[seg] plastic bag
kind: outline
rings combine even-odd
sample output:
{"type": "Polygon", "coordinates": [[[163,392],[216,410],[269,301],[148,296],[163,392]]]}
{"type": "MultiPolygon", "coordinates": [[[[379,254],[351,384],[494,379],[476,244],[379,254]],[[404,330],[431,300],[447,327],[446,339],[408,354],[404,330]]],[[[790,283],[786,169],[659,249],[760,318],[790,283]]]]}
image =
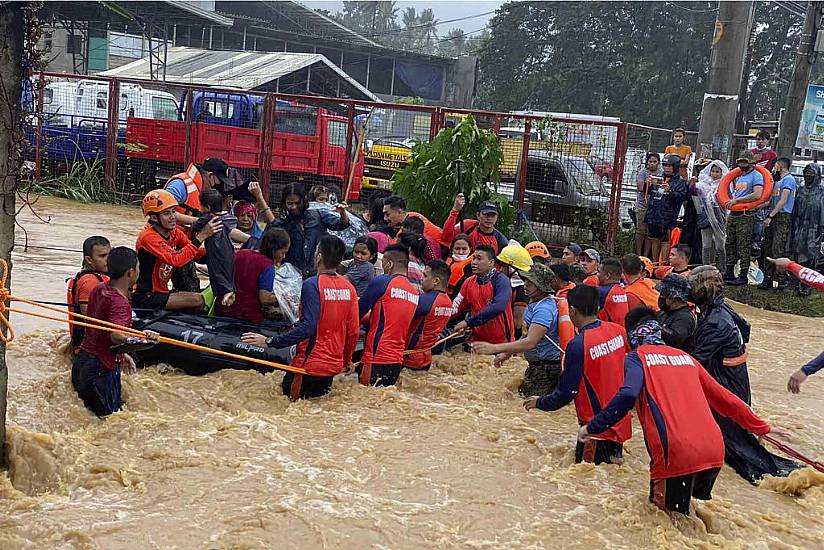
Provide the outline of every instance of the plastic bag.
{"type": "Polygon", "coordinates": [[[284,316],[292,323],[296,323],[299,317],[299,311],[301,296],[301,291],[303,280],[300,270],[288,263],[283,263],[281,266],[276,268],[273,286],[273,292],[278,300],[278,304],[284,316]]]}
{"type": "MultiPolygon", "coordinates": [[[[335,231],[329,230],[328,233],[341,239],[344,243],[348,252],[351,252],[354,246],[354,241],[359,237],[365,235],[369,231],[365,222],[353,213],[348,212],[350,224],[348,228],[340,231],[335,231]]],[[[336,215],[338,214],[333,205],[326,203],[322,203],[311,201],[308,207],[311,210],[323,210],[331,212],[336,215]]]]}

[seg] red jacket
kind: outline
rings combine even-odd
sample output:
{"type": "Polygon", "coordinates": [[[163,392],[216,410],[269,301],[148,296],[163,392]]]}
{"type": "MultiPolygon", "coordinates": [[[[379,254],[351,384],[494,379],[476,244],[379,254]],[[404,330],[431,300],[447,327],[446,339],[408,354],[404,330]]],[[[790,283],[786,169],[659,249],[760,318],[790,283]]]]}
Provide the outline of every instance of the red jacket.
{"type": "Polygon", "coordinates": [[[460,315],[469,310],[470,314],[466,319],[467,324],[472,330],[469,340],[496,343],[510,342],[514,340],[514,324],[511,303],[512,288],[510,280],[504,275],[494,270],[490,275],[482,278],[474,275],[465,281],[453,303],[453,307],[456,315],[460,315]]]}
{"type": "Polygon", "coordinates": [[[374,277],[359,301],[359,315],[362,320],[371,311],[369,326],[364,343],[364,350],[362,360],[363,365],[384,364],[402,364],[410,325],[419,302],[419,294],[407,277],[397,274],[374,277]]]}
{"type": "MultiPolygon", "coordinates": [[[[575,406],[580,425],[588,424],[596,414],[620,389],[624,380],[624,360],[630,349],[627,336],[623,327],[609,322],[602,322],[597,326],[591,326],[582,331],[576,338],[582,340],[583,354],[583,373],[578,392],[575,398],[575,406]]],[[[628,414],[597,437],[621,444],[632,437],[631,414],[628,414]]]]}
{"type": "Polygon", "coordinates": [[[432,352],[429,348],[439,339],[452,315],[452,302],[445,292],[438,291],[431,291],[421,295],[410,330],[407,343],[407,350],[426,349],[422,351],[405,355],[403,365],[412,369],[420,369],[430,364],[432,360],[432,352]]]}
{"type": "Polygon", "coordinates": [[[625,318],[629,310],[627,295],[621,284],[613,284],[611,285],[602,285],[598,287],[599,293],[599,311],[598,318],[604,321],[608,321],[623,326],[625,318]]]}
{"type": "MultiPolygon", "coordinates": [[[[499,231],[495,228],[491,234],[482,233],[479,228],[479,224],[478,220],[464,220],[464,224],[463,231],[468,235],[473,251],[480,244],[488,244],[494,249],[496,254],[500,252],[509,242],[507,238],[499,231]]],[[[459,211],[452,209],[447,219],[444,224],[441,243],[448,247],[450,246],[453,239],[461,230],[461,226],[458,222],[459,211]]]]}
{"type": "Polygon", "coordinates": [[[294,327],[286,333],[270,338],[268,346],[282,348],[297,344],[296,353],[291,365],[306,370],[307,374],[315,376],[335,376],[351,363],[352,356],[358,337],[359,328],[356,291],[352,285],[345,277],[334,274],[319,274],[304,281],[301,293],[300,318],[294,327]]]}
{"type": "Polygon", "coordinates": [[[789,262],[788,271],[797,277],[801,281],[813,288],[820,290],[824,290],[824,275],[812,269],[802,266],[795,262],[789,262]]]}
{"type": "MultiPolygon", "coordinates": [[[[721,466],[724,461],[724,443],[721,431],[712,414],[712,409],[759,436],[770,432],[770,426],[755,415],[746,404],[719,384],[695,359],[685,352],[664,345],[641,345],[636,352],[643,369],[643,388],[637,400],[637,414],[643,430],[647,448],[651,458],[650,475],[652,479],[661,479],[685,475],[721,466]]],[[[626,357],[629,362],[634,353],[626,357]]]]}

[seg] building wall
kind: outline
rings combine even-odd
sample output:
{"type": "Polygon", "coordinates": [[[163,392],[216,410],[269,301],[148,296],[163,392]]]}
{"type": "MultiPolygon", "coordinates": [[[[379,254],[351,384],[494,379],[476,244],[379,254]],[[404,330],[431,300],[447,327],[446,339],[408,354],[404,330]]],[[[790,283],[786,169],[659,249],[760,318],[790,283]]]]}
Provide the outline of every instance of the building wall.
{"type": "MultiPolygon", "coordinates": [[[[387,50],[383,56],[355,48],[345,49],[337,44],[318,45],[269,30],[266,36],[260,36],[260,28],[255,33],[247,32],[245,39],[246,50],[320,53],[374,93],[387,102],[410,96],[421,96],[427,104],[471,108],[475,92],[476,58],[440,59],[410,58],[387,50]],[[429,94],[417,93],[404,84],[401,74],[404,67],[408,70],[410,65],[425,80],[429,69],[433,86],[428,87],[429,94]]],[[[148,42],[138,35],[108,31],[105,38],[92,36],[87,47],[83,36],[76,33],[74,43],[70,45],[68,32],[59,26],[43,32],[40,43],[42,49],[51,43],[47,71],[70,73],[75,72],[71,51],[75,51],[81,73],[92,73],[120,66],[147,55],[148,42]]],[[[208,48],[210,41],[213,49],[244,50],[244,34],[242,28],[228,30],[196,26],[179,26],[168,34],[176,39],[172,45],[208,48]]]]}
{"type": "Polygon", "coordinates": [[[82,35],[75,34],[74,44],[69,44],[69,33],[65,29],[57,27],[51,28],[44,28],[38,43],[38,48],[44,52],[45,59],[48,60],[46,67],[48,71],[70,73],[74,72],[74,67],[72,51],[76,51],[77,59],[85,69],[84,54],[85,56],[85,45],[82,35]]]}

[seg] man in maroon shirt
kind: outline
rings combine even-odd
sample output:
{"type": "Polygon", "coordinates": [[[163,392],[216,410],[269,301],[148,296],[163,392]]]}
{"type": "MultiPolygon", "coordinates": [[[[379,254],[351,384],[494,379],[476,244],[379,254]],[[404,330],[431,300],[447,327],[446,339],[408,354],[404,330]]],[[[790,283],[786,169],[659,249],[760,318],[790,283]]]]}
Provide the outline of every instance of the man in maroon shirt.
{"type": "MultiPolygon", "coordinates": [[[[121,369],[134,370],[134,362],[128,355],[112,353],[112,345],[144,343],[157,343],[160,336],[156,333],[147,330],[145,339],[124,334],[88,328],[72,368],[72,384],[88,409],[101,418],[121,409],[121,369]]],[[[139,273],[138,258],[134,250],[127,247],[115,247],[110,253],[107,262],[109,281],[94,288],[90,294],[86,314],[93,318],[127,327],[131,327],[132,313],[129,301],[130,291],[137,281],[139,273]]]]}
{"type": "Polygon", "coordinates": [[[769,147],[770,135],[767,131],[761,130],[756,134],[756,147],[751,150],[755,161],[758,165],[766,168],[771,172],[777,160],[777,155],[775,151],[769,147]]]}

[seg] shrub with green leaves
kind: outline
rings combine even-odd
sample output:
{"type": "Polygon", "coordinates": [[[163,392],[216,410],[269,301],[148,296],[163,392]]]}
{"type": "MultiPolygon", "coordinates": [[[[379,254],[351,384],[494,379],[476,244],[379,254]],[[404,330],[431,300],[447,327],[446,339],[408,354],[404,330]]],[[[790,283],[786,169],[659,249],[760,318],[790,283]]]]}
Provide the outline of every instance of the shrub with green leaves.
{"type": "Polygon", "coordinates": [[[501,206],[501,214],[497,226],[503,232],[508,232],[514,221],[515,210],[509,199],[497,192],[497,185],[500,179],[500,168],[503,158],[501,145],[493,130],[480,130],[473,117],[469,115],[453,128],[443,128],[431,142],[418,142],[413,147],[411,164],[395,174],[392,183],[392,191],[406,199],[408,209],[421,213],[437,224],[442,224],[451,210],[457,190],[456,168],[460,159],[463,189],[467,202],[464,213],[470,217],[482,201],[493,200],[501,206]]]}
{"type": "Polygon", "coordinates": [[[115,192],[106,186],[104,180],[104,161],[99,158],[90,163],[84,160],[77,160],[70,165],[67,172],[44,180],[33,185],[33,190],[41,194],[61,197],[85,203],[115,203],[119,201],[115,192]]]}

